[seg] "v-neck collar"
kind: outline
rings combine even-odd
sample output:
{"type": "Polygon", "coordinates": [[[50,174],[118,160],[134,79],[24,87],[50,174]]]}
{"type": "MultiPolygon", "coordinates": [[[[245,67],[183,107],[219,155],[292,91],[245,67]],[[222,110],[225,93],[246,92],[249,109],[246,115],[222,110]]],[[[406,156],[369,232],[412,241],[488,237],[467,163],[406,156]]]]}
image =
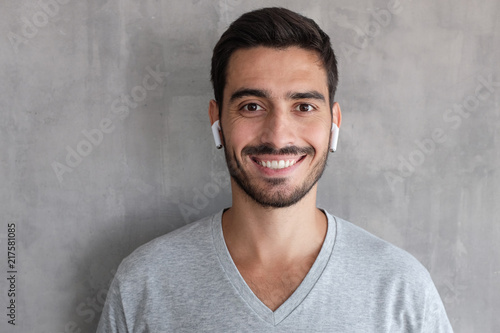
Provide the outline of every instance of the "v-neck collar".
{"type": "Polygon", "coordinates": [[[223,209],[212,217],[212,232],[214,245],[223,268],[229,279],[240,295],[247,304],[265,321],[275,326],[285,319],[307,296],[317,282],[326,266],[333,250],[336,236],[336,219],[324,210],[328,222],[327,231],[322,247],[314,263],[301,283],[289,298],[277,309],[274,312],[263,303],[253,292],[247,284],[234,263],[224,240],[222,228],[222,216],[223,209]]]}

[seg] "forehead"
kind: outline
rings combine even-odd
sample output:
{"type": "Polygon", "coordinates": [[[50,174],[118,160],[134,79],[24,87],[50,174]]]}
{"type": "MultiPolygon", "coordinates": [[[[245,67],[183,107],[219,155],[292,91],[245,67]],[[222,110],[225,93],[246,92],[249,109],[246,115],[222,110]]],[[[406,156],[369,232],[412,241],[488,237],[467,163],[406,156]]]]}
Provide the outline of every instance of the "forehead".
{"type": "Polygon", "coordinates": [[[224,91],[225,100],[232,92],[242,88],[259,89],[264,89],[272,92],[278,96],[291,91],[296,92],[315,90],[322,92],[327,96],[328,89],[326,72],[318,55],[315,51],[305,49],[297,47],[289,47],[282,49],[278,49],[260,46],[252,48],[236,50],[231,56],[228,65],[227,70],[226,85],[224,91]]]}

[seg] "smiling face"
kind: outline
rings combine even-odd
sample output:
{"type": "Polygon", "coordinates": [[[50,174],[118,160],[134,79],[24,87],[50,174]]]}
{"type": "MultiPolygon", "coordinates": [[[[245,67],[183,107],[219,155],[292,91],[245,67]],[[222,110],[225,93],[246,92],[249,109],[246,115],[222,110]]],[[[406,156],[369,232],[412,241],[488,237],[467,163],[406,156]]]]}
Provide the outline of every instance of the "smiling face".
{"type": "MultiPolygon", "coordinates": [[[[228,168],[232,178],[239,188],[232,191],[241,190],[263,207],[287,207],[294,204],[304,197],[315,185],[321,176],[326,164],[332,123],[332,113],[328,105],[328,90],[326,72],[315,52],[296,47],[281,49],[262,47],[248,49],[241,49],[234,52],[229,61],[220,123],[228,168]]],[[[218,108],[215,101],[210,102],[210,116],[214,122],[218,117],[218,108]]],[[[333,118],[335,123],[340,123],[340,110],[335,102],[333,109],[333,118]]]]}

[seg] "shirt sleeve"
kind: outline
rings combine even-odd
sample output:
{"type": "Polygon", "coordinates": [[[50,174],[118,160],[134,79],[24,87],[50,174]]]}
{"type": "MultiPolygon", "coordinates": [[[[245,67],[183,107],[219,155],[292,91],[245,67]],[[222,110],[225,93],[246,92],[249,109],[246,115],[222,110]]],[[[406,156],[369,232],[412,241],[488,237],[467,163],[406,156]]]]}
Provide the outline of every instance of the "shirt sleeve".
{"type": "Polygon", "coordinates": [[[128,333],[125,316],[124,309],[119,286],[119,281],[116,275],[111,285],[108,292],[106,300],[100,319],[96,333],[128,333]]]}
{"type": "Polygon", "coordinates": [[[423,328],[422,333],[453,333],[453,330],[447,316],[446,311],[435,285],[432,282],[428,287],[426,293],[426,300],[424,312],[424,321],[422,327],[423,328]]]}

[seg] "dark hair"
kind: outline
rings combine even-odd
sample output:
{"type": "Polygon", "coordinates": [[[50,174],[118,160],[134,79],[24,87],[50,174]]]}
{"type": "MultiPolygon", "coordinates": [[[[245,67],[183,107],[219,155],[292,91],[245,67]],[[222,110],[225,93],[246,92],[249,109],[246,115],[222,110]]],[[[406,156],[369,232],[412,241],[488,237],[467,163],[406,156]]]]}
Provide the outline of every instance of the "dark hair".
{"type": "Polygon", "coordinates": [[[215,98],[219,106],[219,118],[222,107],[223,93],[226,81],[228,62],[233,52],[240,49],[262,46],[280,49],[292,46],[297,46],[307,50],[312,50],[317,52],[327,73],[330,109],[333,105],[333,100],[338,81],[337,63],[334,52],[331,46],[330,39],[313,20],[284,8],[265,8],[246,13],[233,22],[223,34],[214,48],[211,66],[211,77],[215,98]]]}

